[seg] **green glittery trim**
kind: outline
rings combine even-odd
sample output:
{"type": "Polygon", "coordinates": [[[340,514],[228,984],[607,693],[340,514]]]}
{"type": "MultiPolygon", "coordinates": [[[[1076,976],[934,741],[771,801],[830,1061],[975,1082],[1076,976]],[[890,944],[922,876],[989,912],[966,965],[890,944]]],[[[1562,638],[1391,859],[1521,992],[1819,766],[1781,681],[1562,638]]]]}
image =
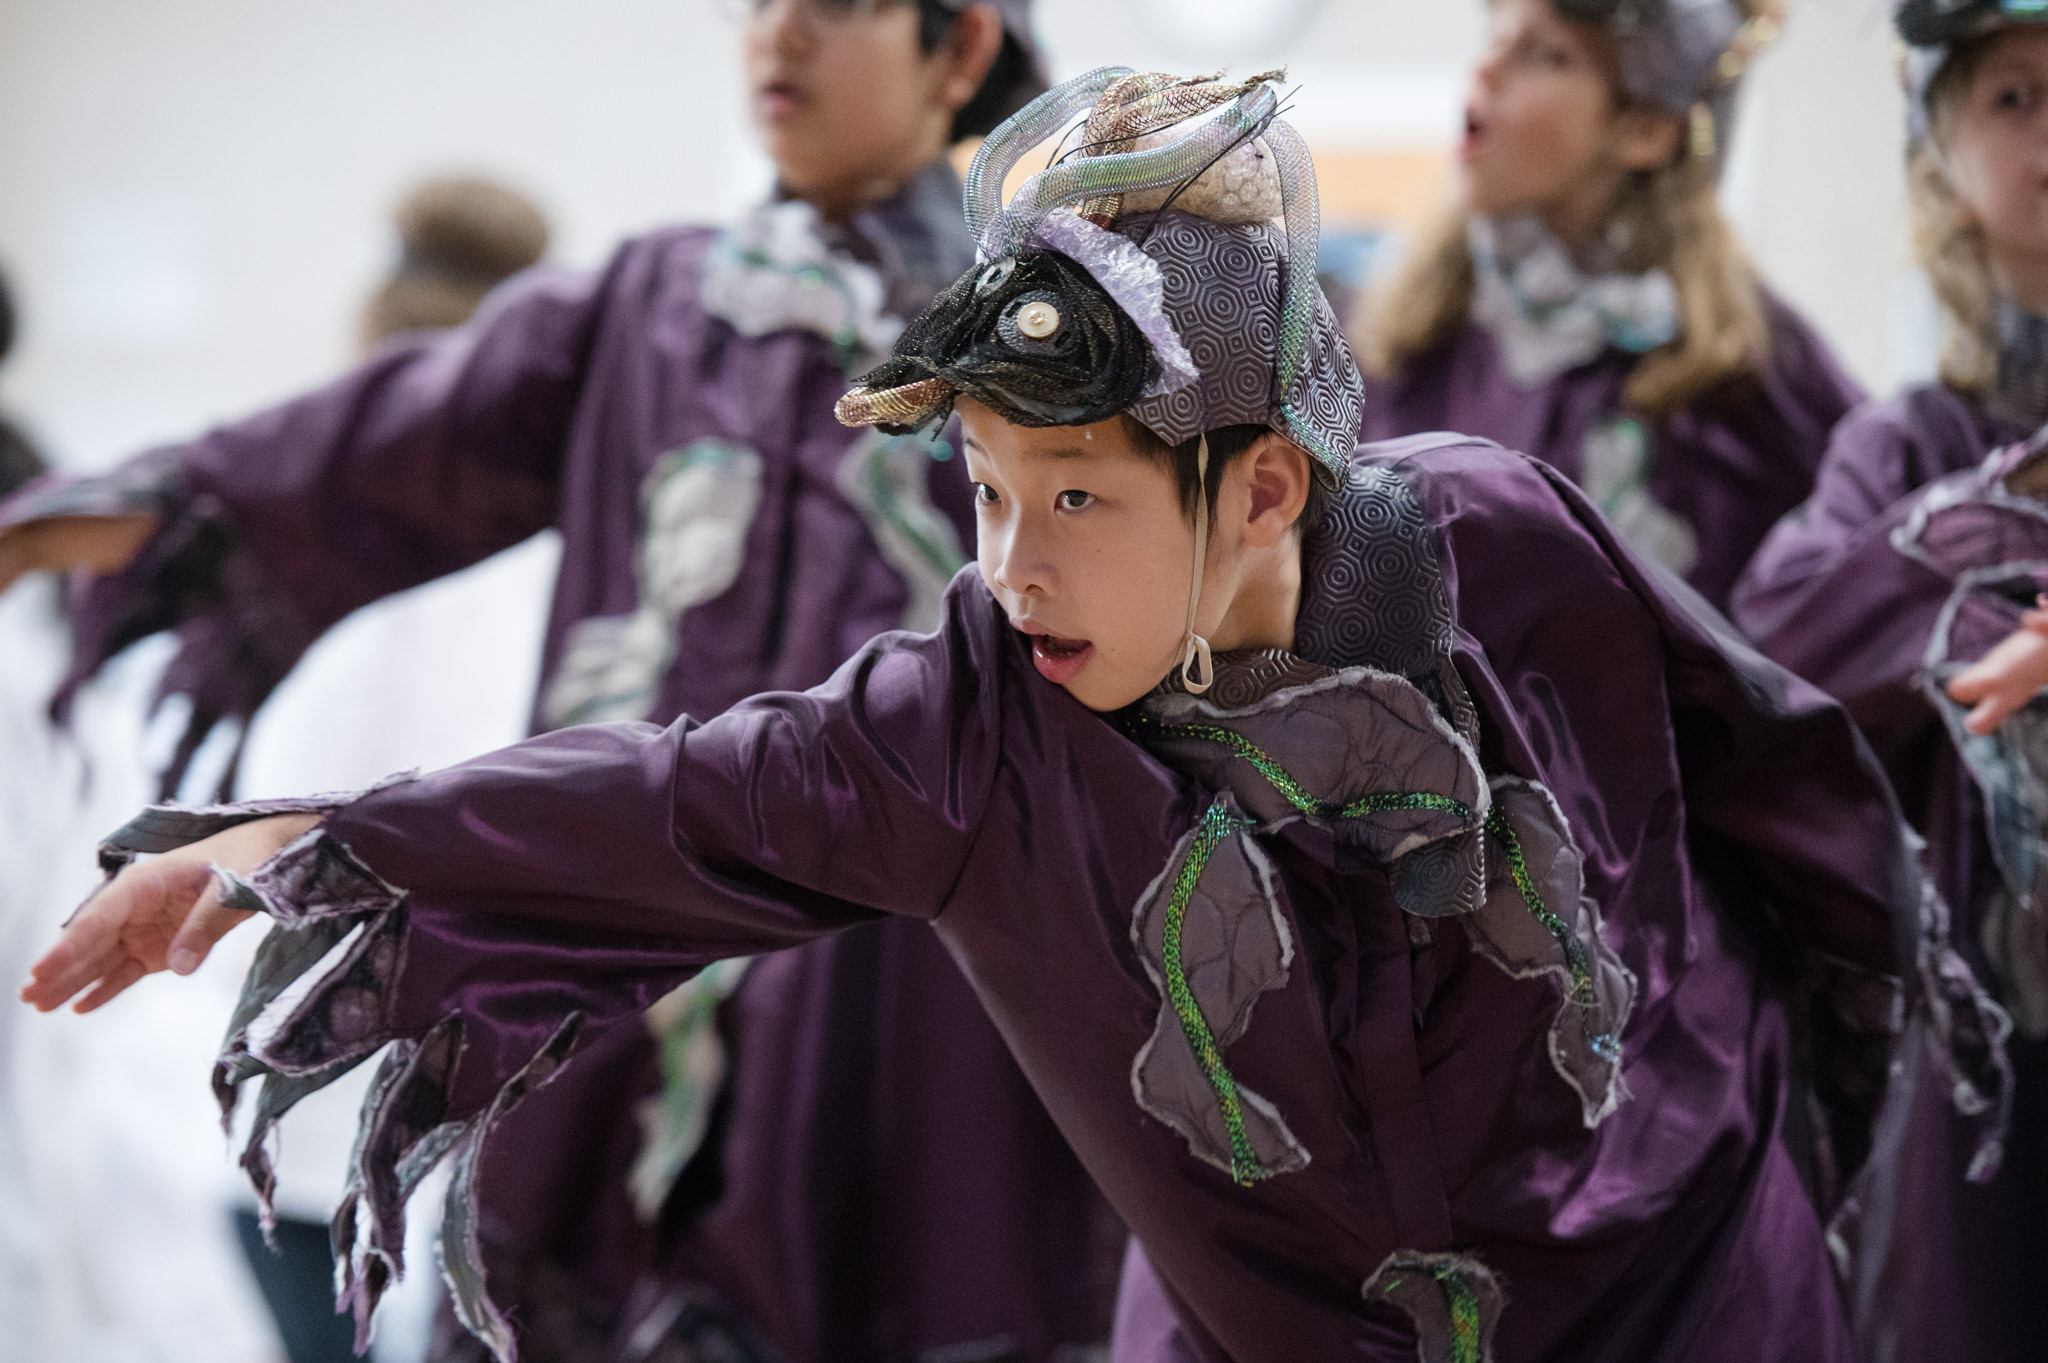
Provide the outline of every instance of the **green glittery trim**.
{"type": "MultiPolygon", "coordinates": [[[[1178,875],[1166,909],[1164,950],[1168,999],[1219,1102],[1230,1141],[1233,1178],[1245,1187],[1271,1175],[1258,1160],[1245,1127],[1237,1086],[1187,981],[1181,950],[1181,936],[1189,900],[1214,849],[1225,836],[1253,827],[1220,797],[1208,808],[1178,875]]],[[[1223,745],[1258,771],[1281,796],[1303,814],[1327,820],[1360,818],[1383,812],[1425,810],[1470,817],[1470,807],[1454,797],[1425,792],[1375,792],[1341,805],[1319,799],[1268,753],[1234,730],[1209,724],[1166,725],[1136,711],[1125,721],[1134,737],[1143,734],[1170,740],[1201,740],[1223,745]]],[[[1618,1038],[1595,1029],[1596,995],[1586,949],[1569,926],[1549,908],[1527,864],[1519,838],[1501,806],[1490,809],[1484,826],[1501,844],[1514,885],[1531,914],[1550,932],[1563,951],[1571,981],[1568,997],[1580,1010],[1591,1049],[1605,1059],[1617,1060],[1622,1052],[1618,1038]]],[[[1479,1359],[1479,1312],[1477,1295],[1452,1269],[1437,1271],[1451,1304],[1458,1363],[1479,1359]]]]}
{"type": "MultiPolygon", "coordinates": [[[[1247,1187],[1272,1174],[1258,1160],[1245,1127],[1237,1085],[1223,1060],[1219,1046],[1187,982],[1181,939],[1188,902],[1211,855],[1222,838],[1253,826],[1219,797],[1208,809],[1185,858],[1166,909],[1163,949],[1168,999],[1220,1105],[1230,1143],[1233,1179],[1247,1187]]],[[[1470,808],[1456,798],[1424,792],[1375,792],[1341,805],[1317,799],[1273,758],[1236,731],[1213,725],[1162,725],[1141,713],[1131,717],[1131,728],[1169,739],[1200,739],[1221,744],[1251,764],[1289,803],[1305,814],[1324,819],[1352,819],[1391,811],[1432,810],[1469,818],[1470,808]]]]}
{"type": "Polygon", "coordinates": [[[1427,810],[1469,819],[1472,810],[1465,803],[1453,797],[1431,793],[1375,792],[1342,805],[1318,799],[1296,778],[1267,753],[1235,731],[1220,726],[1200,724],[1164,725],[1141,713],[1132,717],[1131,728],[1170,740],[1197,740],[1213,742],[1228,748],[1256,769],[1276,791],[1301,813],[1324,820],[1354,819],[1394,811],[1427,810]]]}
{"type": "Polygon", "coordinates": [[[1501,807],[1496,805],[1487,818],[1486,828],[1501,844],[1514,884],[1532,915],[1550,932],[1563,951],[1571,980],[1569,999],[1580,1008],[1590,1048],[1604,1059],[1617,1060],[1621,1053],[1620,1041],[1611,1034],[1594,1029],[1597,1004],[1590,965],[1584,945],[1561,918],[1550,910],[1535,883],[1524,856],[1520,840],[1501,807]]]}
{"type": "Polygon", "coordinates": [[[1452,1346],[1452,1363],[1482,1363],[1481,1313],[1478,1294],[1466,1277],[1454,1267],[1446,1264],[1434,1268],[1433,1274],[1445,1297],[1449,1310],[1452,1346]]]}
{"type": "Polygon", "coordinates": [[[1166,909],[1163,946],[1168,1000],[1221,1107],[1230,1145],[1232,1178],[1248,1187],[1271,1174],[1260,1162],[1246,1129],[1237,1085],[1222,1058],[1221,1051],[1188,983],[1182,952],[1182,932],[1190,898],[1211,855],[1222,839],[1250,826],[1246,821],[1232,812],[1226,800],[1219,798],[1207,810],[1184,860],[1166,909]]]}

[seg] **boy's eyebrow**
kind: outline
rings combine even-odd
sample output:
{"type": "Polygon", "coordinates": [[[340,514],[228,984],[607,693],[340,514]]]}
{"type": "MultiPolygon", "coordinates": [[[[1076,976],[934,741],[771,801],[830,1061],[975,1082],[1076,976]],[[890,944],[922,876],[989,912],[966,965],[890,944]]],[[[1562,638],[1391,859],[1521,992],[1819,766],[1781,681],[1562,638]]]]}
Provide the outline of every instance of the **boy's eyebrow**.
{"type": "MultiPolygon", "coordinates": [[[[1028,454],[1036,458],[1061,461],[1087,458],[1101,452],[1082,444],[1063,444],[1058,446],[1033,449],[1028,454]]],[[[988,452],[985,446],[963,433],[963,448],[987,456],[988,452]]]]}

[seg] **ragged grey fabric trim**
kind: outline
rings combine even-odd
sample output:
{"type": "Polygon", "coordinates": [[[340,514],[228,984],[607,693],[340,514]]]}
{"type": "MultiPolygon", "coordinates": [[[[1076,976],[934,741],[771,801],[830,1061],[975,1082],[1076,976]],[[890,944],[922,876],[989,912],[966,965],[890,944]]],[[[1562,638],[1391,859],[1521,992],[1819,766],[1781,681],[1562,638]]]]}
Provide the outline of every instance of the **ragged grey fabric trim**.
{"type": "MultiPolygon", "coordinates": [[[[2031,593],[2048,584],[2048,505],[2010,490],[2006,481],[2044,456],[2038,439],[1996,452],[1973,472],[1932,484],[1891,538],[1894,549],[1953,583],[1929,638],[1920,677],[1921,690],[1944,723],[1984,800],[1988,840],[2012,907],[1990,917],[1992,961],[2010,980],[2008,994],[2025,1007],[2048,993],[2048,937],[2042,921],[2048,862],[2048,787],[2038,763],[2048,747],[2048,712],[2038,700],[1989,737],[1968,733],[1964,710],[1947,695],[1945,684],[1954,673],[2018,626],[2021,609],[2012,599],[2017,587],[2031,593]]],[[[1957,1112],[1983,1119],[1969,1174],[1973,1181],[1988,1181],[2001,1164],[2012,1099],[2012,1073],[2004,1045],[2014,1021],[1984,990],[1953,946],[1949,908],[1929,884],[1924,887],[1913,1010],[1925,1018],[1957,1112]]]]}
{"type": "MultiPolygon", "coordinates": [[[[274,1179],[271,1148],[278,1122],[296,1103],[384,1048],[385,1055],[365,1102],[348,1187],[332,1227],[341,1254],[339,1302],[355,1314],[358,1352],[368,1347],[375,1308],[384,1290],[403,1272],[405,1203],[432,1169],[452,1154],[458,1163],[443,1228],[443,1265],[458,1316],[505,1363],[517,1358],[511,1328],[487,1296],[476,1228],[476,1168],[481,1146],[497,1123],[528,1091],[551,1078],[574,1048],[584,1017],[569,1014],[521,1071],[498,1089],[488,1110],[467,1120],[447,1120],[448,1097],[463,1050],[463,1016],[452,1012],[419,1036],[402,1035],[389,1019],[390,999],[403,967],[409,922],[406,891],[382,880],[321,824],[292,842],[246,878],[220,873],[229,903],[268,914],[276,924],[257,952],[214,1071],[214,1089],[230,1125],[244,1082],[262,1079],[249,1139],[241,1157],[269,1222],[274,1179]],[[280,1008],[286,1015],[272,1028],[260,1028],[280,1008]]],[[[237,825],[280,814],[330,814],[357,796],[327,796],[314,799],[151,809],[102,844],[101,862],[111,876],[141,854],[170,851],[237,825]]]]}
{"type": "Polygon", "coordinates": [[[1554,929],[1540,920],[1515,879],[1509,858],[1490,831],[1485,906],[1466,923],[1477,951],[1515,979],[1551,977],[1563,994],[1548,1036],[1551,1065],[1580,1097],[1585,1127],[1593,1130],[1631,1096],[1624,1077],[1620,1038],[1639,994],[1639,980],[1607,942],[1599,908],[1585,892],[1583,858],[1561,809],[1545,786],[1515,777],[1495,780],[1496,819],[1505,819],[1515,834],[1518,850],[1546,911],[1557,918],[1584,954],[1587,997],[1574,997],[1579,984],[1554,929]]]}
{"type": "MultiPolygon", "coordinates": [[[[477,1182],[483,1145],[499,1122],[527,1093],[550,1080],[573,1051],[583,1022],[582,1013],[569,1015],[523,1070],[503,1085],[488,1111],[472,1121],[456,1148],[454,1171],[444,1202],[441,1258],[443,1274],[458,1320],[489,1347],[498,1363],[517,1363],[517,1349],[511,1325],[490,1298],[486,1285],[478,1221],[479,1197],[477,1182]]],[[[402,1248],[404,1236],[402,1213],[390,1234],[388,1243],[402,1248]]],[[[358,1322],[368,1318],[358,1307],[358,1322]]]]}
{"type": "MultiPolygon", "coordinates": [[[[1165,728],[1210,727],[1229,730],[1272,759],[1310,798],[1339,807],[1371,794],[1419,792],[1450,797],[1464,806],[1464,815],[1429,809],[1394,811],[1338,820],[1302,812],[1254,763],[1230,747],[1207,738],[1144,730],[1139,736],[1149,750],[1208,789],[1229,789],[1246,814],[1268,829],[1304,818],[1331,825],[1341,842],[1356,845],[1381,866],[1433,842],[1476,828],[1491,804],[1486,779],[1470,742],[1447,722],[1430,698],[1403,677],[1366,668],[1345,668],[1302,685],[1285,685],[1244,706],[1227,708],[1208,698],[1161,690],[1142,703],[1145,715],[1165,728]]],[[[1298,673],[1273,673],[1291,681],[1298,673]]]]}
{"type": "MultiPolygon", "coordinates": [[[[1221,1051],[1246,1034],[1258,996],[1285,986],[1294,955],[1293,933],[1278,903],[1275,870],[1250,833],[1241,829],[1219,840],[1203,865],[1188,897],[1181,934],[1181,964],[1194,1001],[1221,1051]]],[[[1235,1177],[1232,1144],[1223,1109],[1171,1001],[1165,934],[1168,907],[1202,830],[1190,831],[1140,899],[1130,932],[1139,958],[1162,1000],[1153,1033],[1134,1058],[1131,1081],[1139,1107],[1181,1134],[1195,1157],[1235,1177]]],[[[1272,1103],[1240,1085],[1236,1086],[1246,1133],[1263,1170],[1269,1175],[1296,1171],[1307,1166],[1310,1156],[1272,1103]]]]}
{"type": "Polygon", "coordinates": [[[1397,1250],[1389,1255],[1362,1287],[1366,1300],[1388,1302],[1406,1313],[1416,1328],[1418,1363],[1492,1363],[1494,1335],[1507,1298],[1502,1283],[1475,1255],[1397,1250]]]}

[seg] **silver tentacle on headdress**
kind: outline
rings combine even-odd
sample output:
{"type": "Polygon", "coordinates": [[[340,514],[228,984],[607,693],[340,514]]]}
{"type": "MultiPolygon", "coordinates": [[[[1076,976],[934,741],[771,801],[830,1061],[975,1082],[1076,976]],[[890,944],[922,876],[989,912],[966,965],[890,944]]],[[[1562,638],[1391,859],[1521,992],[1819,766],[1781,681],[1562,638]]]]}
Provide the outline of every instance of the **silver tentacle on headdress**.
{"type": "Polygon", "coordinates": [[[1111,85],[1134,74],[1130,67],[1108,66],[1093,70],[1046,91],[1001,125],[981,143],[964,181],[964,209],[967,228],[978,243],[1002,207],[1002,190],[1010,172],[1025,154],[1044,142],[1084,110],[1090,109],[1111,85]]]}

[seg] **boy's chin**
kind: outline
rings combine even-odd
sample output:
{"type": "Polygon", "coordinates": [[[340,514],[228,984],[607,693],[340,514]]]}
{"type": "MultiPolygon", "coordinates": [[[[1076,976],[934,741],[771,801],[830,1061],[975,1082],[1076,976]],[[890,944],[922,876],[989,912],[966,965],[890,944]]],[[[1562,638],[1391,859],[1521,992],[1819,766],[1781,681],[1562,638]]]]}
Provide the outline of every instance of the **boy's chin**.
{"type": "Polygon", "coordinates": [[[1148,685],[1089,675],[1094,669],[1089,670],[1062,685],[1076,700],[1092,711],[1106,714],[1120,711],[1135,703],[1156,689],[1157,679],[1148,685]]]}

